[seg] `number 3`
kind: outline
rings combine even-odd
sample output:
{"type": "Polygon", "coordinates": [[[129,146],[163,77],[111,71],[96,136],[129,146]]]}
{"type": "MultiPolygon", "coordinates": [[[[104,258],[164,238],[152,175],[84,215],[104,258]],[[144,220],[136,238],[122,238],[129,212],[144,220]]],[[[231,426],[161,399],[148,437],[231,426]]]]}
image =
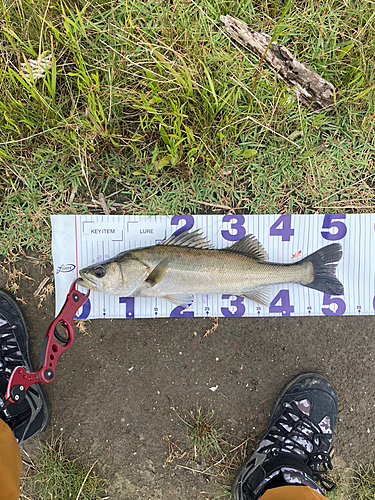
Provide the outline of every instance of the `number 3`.
{"type": "MultiPolygon", "coordinates": [[[[221,311],[224,317],[240,317],[244,315],[245,311],[245,307],[243,303],[244,298],[239,296],[233,296],[234,298],[230,300],[230,305],[231,307],[235,307],[235,311],[233,312],[227,307],[223,307],[222,306],[221,311]]],[[[224,294],[221,298],[224,300],[229,300],[232,296],[230,295],[224,294]]]]}
{"type": "Polygon", "coordinates": [[[245,217],[242,215],[232,215],[228,214],[223,217],[222,222],[229,222],[231,225],[231,230],[235,230],[235,234],[233,234],[227,230],[222,230],[221,233],[224,239],[228,241],[237,241],[243,238],[246,234],[246,230],[243,226],[245,222],[245,217]]]}

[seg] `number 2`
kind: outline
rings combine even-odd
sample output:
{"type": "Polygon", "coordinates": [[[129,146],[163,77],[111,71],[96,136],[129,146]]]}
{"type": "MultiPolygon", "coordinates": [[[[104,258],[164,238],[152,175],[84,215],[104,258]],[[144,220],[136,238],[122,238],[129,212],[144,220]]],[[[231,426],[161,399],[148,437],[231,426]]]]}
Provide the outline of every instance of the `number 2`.
{"type": "Polygon", "coordinates": [[[176,215],[172,217],[171,221],[171,225],[178,225],[180,221],[185,222],[183,226],[178,229],[173,233],[175,237],[176,237],[185,231],[186,231],[192,228],[194,224],[194,220],[193,216],[189,215],[176,215]]]}
{"type": "Polygon", "coordinates": [[[183,306],[177,306],[171,311],[170,316],[171,317],[194,317],[194,311],[185,310],[187,309],[183,306]]]}

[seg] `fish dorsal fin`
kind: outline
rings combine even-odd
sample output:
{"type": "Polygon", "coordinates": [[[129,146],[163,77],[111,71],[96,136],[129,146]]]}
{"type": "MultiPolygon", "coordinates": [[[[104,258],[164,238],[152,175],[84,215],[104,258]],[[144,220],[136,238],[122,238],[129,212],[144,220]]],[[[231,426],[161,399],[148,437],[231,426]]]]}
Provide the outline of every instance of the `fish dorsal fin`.
{"type": "Polygon", "coordinates": [[[199,230],[192,231],[194,232],[185,231],[177,236],[172,235],[168,238],[159,243],[159,245],[184,246],[185,247],[201,249],[215,249],[212,244],[205,239],[199,231],[199,230]]]}
{"type": "Polygon", "coordinates": [[[266,252],[260,242],[256,239],[254,235],[248,234],[240,240],[232,245],[232,246],[223,250],[228,251],[244,254],[257,260],[262,261],[268,260],[268,256],[266,252]]]}

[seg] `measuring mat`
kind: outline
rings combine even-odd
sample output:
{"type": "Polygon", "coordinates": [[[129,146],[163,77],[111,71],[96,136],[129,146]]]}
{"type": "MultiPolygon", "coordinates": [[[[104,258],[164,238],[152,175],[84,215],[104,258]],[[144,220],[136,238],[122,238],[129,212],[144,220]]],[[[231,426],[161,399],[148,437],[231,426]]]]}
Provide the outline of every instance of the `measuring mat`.
{"type": "Polygon", "coordinates": [[[338,263],[336,275],[345,288],[342,296],[332,296],[297,284],[275,285],[270,287],[270,303],[268,307],[256,303],[246,298],[230,295],[195,295],[193,302],[187,309],[160,298],[122,297],[93,292],[83,307],[79,310],[75,319],[177,317],[217,317],[314,316],[375,315],[375,214],[330,214],[326,215],[212,215],[134,216],[62,215],[51,216],[52,228],[52,247],[56,292],[56,315],[64,302],[72,281],[79,276],[78,271],[85,267],[112,257],[126,250],[154,245],[173,234],[177,235],[186,230],[200,229],[204,236],[218,249],[228,247],[250,233],[258,239],[268,254],[270,263],[291,263],[296,262],[328,244],[339,242],[343,249],[343,257],[338,263]]]}

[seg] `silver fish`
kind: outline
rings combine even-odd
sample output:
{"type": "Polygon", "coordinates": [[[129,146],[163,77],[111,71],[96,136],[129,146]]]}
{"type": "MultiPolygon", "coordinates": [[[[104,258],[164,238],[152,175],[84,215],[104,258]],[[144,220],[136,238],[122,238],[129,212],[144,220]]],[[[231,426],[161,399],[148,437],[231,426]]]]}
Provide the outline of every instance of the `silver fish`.
{"type": "Polygon", "coordinates": [[[193,295],[212,294],[226,294],[246,297],[260,304],[268,305],[268,285],[287,283],[296,283],[333,295],[340,295],[344,287],[335,275],[337,263],[342,258],[342,249],[340,244],[336,243],[323,247],[298,262],[290,264],[283,264],[267,262],[267,253],[254,236],[249,234],[231,246],[223,249],[217,249],[204,239],[198,230],[191,232],[186,231],[177,236],[173,235],[157,245],[125,251],[112,258],[80,270],[81,284],[95,291],[115,295],[163,298],[186,307],[191,304],[193,295]]]}

